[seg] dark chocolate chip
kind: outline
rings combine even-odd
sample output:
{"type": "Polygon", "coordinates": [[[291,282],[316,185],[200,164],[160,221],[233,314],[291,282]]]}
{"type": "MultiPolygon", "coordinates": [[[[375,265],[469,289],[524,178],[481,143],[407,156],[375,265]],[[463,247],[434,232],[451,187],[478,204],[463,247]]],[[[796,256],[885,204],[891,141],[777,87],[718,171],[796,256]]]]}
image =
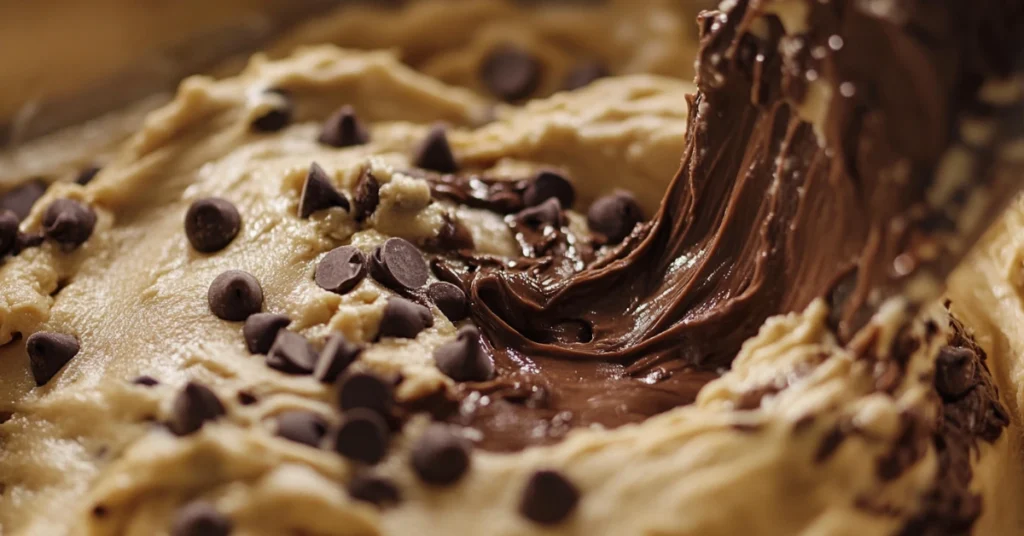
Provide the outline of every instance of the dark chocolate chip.
{"type": "Polygon", "coordinates": [[[330,251],[317,265],[314,276],[315,283],[322,289],[339,294],[345,294],[357,286],[365,277],[367,272],[365,255],[355,246],[341,246],[330,251]]]}
{"type": "Polygon", "coordinates": [[[436,124],[431,127],[426,137],[420,145],[414,158],[414,165],[421,168],[442,173],[455,173],[459,168],[447,138],[447,130],[444,124],[436,124]]]}
{"type": "Polygon", "coordinates": [[[74,249],[88,240],[94,229],[96,222],[96,214],[88,205],[69,199],[57,199],[48,206],[43,219],[43,229],[45,237],[68,249],[74,249]]]}
{"type": "Polygon", "coordinates": [[[525,517],[537,523],[545,525],[553,525],[562,522],[573,512],[579,501],[579,491],[574,485],[558,472],[550,470],[541,470],[534,473],[529,480],[523,492],[519,508],[520,513],[525,517]]]}
{"type": "Polygon", "coordinates": [[[93,516],[100,518],[106,517],[109,513],[109,509],[104,505],[100,504],[93,507],[91,512],[93,516]]]}
{"type": "Polygon", "coordinates": [[[271,101],[272,107],[261,115],[253,120],[252,125],[253,129],[260,132],[275,132],[281,130],[291,122],[294,111],[294,107],[290,96],[282,90],[269,90],[265,93],[271,101]]]}
{"type": "Polygon", "coordinates": [[[572,67],[567,74],[563,82],[563,88],[566,90],[574,90],[584,87],[601,78],[609,76],[609,70],[605,64],[596,60],[585,60],[572,67]]]}
{"type": "Polygon", "coordinates": [[[44,238],[42,233],[29,233],[19,232],[17,236],[15,249],[14,252],[19,252],[29,248],[40,246],[43,242],[44,238]]]}
{"type": "Polygon", "coordinates": [[[333,383],[359,356],[363,349],[359,346],[348,341],[341,333],[335,332],[329,336],[326,343],[321,352],[320,358],[314,371],[314,377],[324,383],[333,383]]]}
{"type": "Polygon", "coordinates": [[[467,297],[463,290],[456,285],[446,282],[435,282],[428,287],[427,294],[430,299],[447,318],[453,322],[461,320],[468,316],[468,302],[467,297]]]}
{"type": "Polygon", "coordinates": [[[423,330],[433,325],[432,314],[428,308],[403,298],[391,297],[386,304],[380,326],[378,336],[383,337],[414,338],[423,330]]]}
{"type": "Polygon", "coordinates": [[[349,375],[342,383],[339,390],[339,407],[344,411],[355,409],[366,409],[387,416],[394,403],[393,386],[378,376],[370,373],[361,372],[349,375]]]}
{"type": "Polygon", "coordinates": [[[257,396],[248,391],[242,390],[237,392],[236,397],[240,405],[247,406],[252,405],[258,402],[257,396]]]}
{"type": "Polygon", "coordinates": [[[215,420],[226,413],[225,407],[215,393],[207,387],[196,382],[189,382],[178,394],[175,398],[172,405],[172,411],[168,425],[169,429],[174,433],[180,436],[188,435],[201,429],[205,422],[215,420]]]}
{"type": "Polygon", "coordinates": [[[466,473],[469,468],[471,459],[471,447],[468,441],[454,434],[444,425],[431,425],[417,440],[412,448],[411,463],[413,470],[422,481],[429,484],[443,486],[454,484],[466,473]]]}
{"type": "Polygon", "coordinates": [[[974,351],[968,348],[947,346],[940,349],[936,360],[935,385],[940,395],[947,399],[955,399],[961,397],[976,385],[975,374],[977,356],[974,351]]]}
{"type": "Polygon", "coordinates": [[[327,424],[324,418],[315,412],[303,410],[292,410],[278,414],[275,418],[277,436],[313,447],[318,447],[327,430],[327,424]]]}
{"type": "Polygon", "coordinates": [[[203,253],[212,253],[221,250],[231,243],[238,233],[241,226],[241,218],[235,206],[230,202],[221,198],[212,197],[198,200],[192,203],[186,214],[184,224],[186,237],[194,249],[203,253]]]}
{"type": "Polygon", "coordinates": [[[385,506],[397,504],[402,499],[398,488],[391,480],[381,476],[362,474],[364,475],[356,475],[348,484],[347,488],[349,493],[352,498],[364,502],[368,502],[377,506],[385,506]]]}
{"type": "Polygon", "coordinates": [[[314,161],[310,166],[300,197],[299,210],[299,217],[305,219],[315,212],[334,207],[340,207],[347,211],[351,210],[348,199],[334,187],[324,169],[314,161]]]}
{"type": "Polygon", "coordinates": [[[243,321],[253,314],[260,312],[263,302],[263,291],[257,279],[252,275],[240,270],[228,270],[221,274],[212,282],[208,292],[208,301],[210,309],[217,318],[229,321],[243,321]]]}
{"type": "Polygon", "coordinates": [[[471,232],[462,222],[447,215],[436,239],[436,245],[441,248],[447,250],[475,249],[475,242],[471,232]]]}
{"type": "Polygon", "coordinates": [[[364,409],[354,409],[345,414],[334,435],[334,448],[336,452],[349,459],[371,464],[375,464],[382,460],[386,454],[390,435],[390,431],[384,419],[377,413],[364,409]]]}
{"type": "Polygon", "coordinates": [[[639,222],[643,221],[643,213],[641,208],[634,197],[626,192],[620,191],[600,198],[593,203],[588,211],[587,218],[590,229],[606,236],[610,243],[619,243],[627,236],[639,222]]]}
{"type": "Polygon", "coordinates": [[[539,86],[542,74],[542,66],[537,58],[523,49],[510,45],[503,45],[493,49],[482,61],[479,75],[485,87],[493,94],[505,101],[510,102],[518,101],[529,97],[539,86]]]}
{"type": "Polygon", "coordinates": [[[316,365],[318,354],[306,338],[298,334],[285,330],[280,330],[273,344],[266,357],[266,364],[271,368],[290,374],[310,374],[316,365]]]}
{"type": "Polygon", "coordinates": [[[351,106],[347,105],[335,112],[326,120],[318,139],[320,143],[339,148],[365,144],[369,141],[369,134],[355,113],[351,106]]]}
{"type": "Polygon", "coordinates": [[[566,224],[566,219],[564,215],[560,201],[556,198],[550,198],[537,206],[524,209],[519,212],[515,215],[516,220],[531,228],[538,229],[548,226],[558,228],[566,224]]]}
{"type": "Polygon", "coordinates": [[[434,353],[434,358],[439,370],[454,380],[462,382],[490,380],[494,375],[494,362],[481,345],[479,330],[472,326],[465,326],[459,330],[456,340],[439,347],[434,353]]]}
{"type": "Polygon", "coordinates": [[[19,220],[23,220],[30,212],[35,202],[44,195],[48,187],[46,183],[40,180],[32,180],[8,191],[0,197],[0,210],[9,210],[15,213],[19,220]]]}
{"type": "Polygon", "coordinates": [[[562,207],[571,208],[575,200],[575,190],[571,182],[559,173],[549,170],[543,170],[536,174],[523,193],[523,200],[527,207],[537,206],[552,198],[558,199],[562,207]]]}
{"type": "Polygon", "coordinates": [[[132,384],[146,387],[150,387],[154,386],[159,385],[159,381],[151,376],[147,375],[141,375],[132,380],[132,384]]]}
{"type": "Polygon", "coordinates": [[[27,352],[30,360],[30,368],[37,386],[41,386],[49,382],[81,349],[77,338],[71,335],[51,332],[37,332],[27,338],[26,345],[27,352]]]}
{"type": "Polygon", "coordinates": [[[175,513],[170,532],[170,536],[227,536],[232,532],[233,524],[231,520],[216,510],[211,504],[201,501],[195,501],[183,507],[175,513]]]}
{"type": "Polygon", "coordinates": [[[375,249],[372,260],[371,273],[375,279],[396,291],[417,289],[423,286],[427,281],[429,272],[428,266],[421,252],[416,246],[404,239],[395,237],[389,239],[375,249]]]}
{"type": "Polygon", "coordinates": [[[76,177],[75,182],[80,185],[86,185],[94,179],[101,169],[102,168],[96,165],[92,165],[85,168],[81,169],[76,177]]]}
{"type": "Polygon", "coordinates": [[[0,258],[15,251],[18,246],[19,224],[19,220],[17,216],[13,211],[7,210],[0,210],[0,258]]]}
{"type": "Polygon", "coordinates": [[[361,223],[371,216],[379,204],[379,191],[380,187],[379,183],[369,170],[364,170],[355,189],[353,203],[354,207],[353,216],[356,221],[361,223]]]}
{"type": "Polygon", "coordinates": [[[274,313],[256,313],[247,318],[243,327],[243,335],[248,351],[253,354],[266,354],[273,345],[278,333],[290,323],[290,319],[285,315],[274,313]]]}

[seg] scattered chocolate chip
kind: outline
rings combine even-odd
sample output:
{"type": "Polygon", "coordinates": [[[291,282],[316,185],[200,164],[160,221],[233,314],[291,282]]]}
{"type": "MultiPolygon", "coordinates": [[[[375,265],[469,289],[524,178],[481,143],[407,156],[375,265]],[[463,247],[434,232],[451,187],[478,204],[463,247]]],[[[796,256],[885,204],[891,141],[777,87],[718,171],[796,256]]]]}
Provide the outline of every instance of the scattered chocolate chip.
{"type": "Polygon", "coordinates": [[[275,132],[281,130],[291,122],[294,111],[294,107],[290,96],[282,90],[271,89],[265,92],[267,96],[272,102],[272,107],[261,115],[253,120],[252,125],[253,129],[260,132],[275,132]]]}
{"type": "Polygon", "coordinates": [[[80,185],[86,185],[94,179],[101,169],[102,168],[96,165],[91,165],[80,170],[76,177],[75,182],[80,185]]]}
{"type": "Polygon", "coordinates": [[[418,248],[407,240],[400,238],[390,238],[375,249],[372,260],[371,273],[375,279],[396,291],[417,289],[423,286],[427,281],[429,272],[427,264],[418,248]]]}
{"type": "Polygon", "coordinates": [[[558,199],[562,207],[571,208],[575,200],[575,191],[571,182],[559,173],[549,170],[543,170],[536,174],[523,193],[523,200],[527,207],[537,206],[552,198],[558,199]]]}
{"type": "Polygon", "coordinates": [[[516,220],[531,228],[538,229],[548,226],[558,228],[565,225],[566,221],[560,201],[556,198],[550,198],[536,206],[524,209],[517,213],[515,217],[516,220]]]}
{"type": "Polygon", "coordinates": [[[335,112],[326,120],[318,139],[320,143],[339,148],[365,144],[369,141],[369,134],[351,106],[347,105],[335,112]]]}
{"type": "Polygon", "coordinates": [[[183,507],[175,513],[170,532],[170,536],[228,536],[232,530],[233,524],[230,519],[217,511],[211,504],[201,501],[195,501],[183,507]]]}
{"type": "Polygon", "coordinates": [[[10,411],[0,411],[0,424],[6,423],[7,422],[12,418],[13,418],[14,413],[10,411]]]}
{"type": "Polygon", "coordinates": [[[382,460],[386,453],[390,435],[390,431],[382,416],[372,411],[364,409],[354,409],[345,414],[334,435],[334,447],[337,452],[346,458],[370,464],[375,464],[382,460]]]}
{"type": "Polygon", "coordinates": [[[528,52],[515,46],[506,44],[495,48],[484,58],[481,64],[479,75],[484,85],[491,93],[508,102],[518,101],[529,97],[539,86],[542,74],[542,67],[538,59],[528,52]]]}
{"type": "Polygon", "coordinates": [[[348,199],[333,186],[325,170],[314,161],[310,166],[305,182],[300,195],[299,212],[300,218],[306,219],[315,212],[333,207],[340,207],[347,211],[351,210],[348,199]]]}
{"type": "Polygon", "coordinates": [[[333,383],[356,359],[362,351],[361,347],[348,341],[342,334],[336,332],[329,336],[314,370],[314,377],[324,383],[333,383]]]}
{"type": "Polygon", "coordinates": [[[347,487],[349,493],[352,498],[364,502],[368,502],[377,506],[384,506],[396,504],[401,500],[400,492],[395,484],[390,480],[384,477],[373,475],[356,475],[349,483],[347,487]]]}
{"type": "Polygon", "coordinates": [[[194,382],[189,382],[178,394],[175,398],[172,405],[172,412],[168,424],[169,429],[174,433],[180,436],[188,435],[199,430],[205,422],[215,420],[226,413],[225,407],[214,392],[204,385],[194,382]]]}
{"type": "Polygon", "coordinates": [[[217,318],[229,321],[244,321],[251,315],[260,312],[263,302],[263,291],[257,279],[252,275],[240,270],[228,270],[216,277],[208,290],[208,301],[210,309],[217,318]]]}
{"type": "Polygon", "coordinates": [[[339,405],[344,412],[354,409],[367,409],[385,416],[389,413],[394,403],[393,389],[392,385],[376,375],[369,373],[362,372],[349,375],[342,383],[339,390],[339,405]]]}
{"type": "Polygon", "coordinates": [[[19,252],[29,248],[40,246],[43,242],[44,238],[42,233],[27,233],[19,232],[17,236],[15,249],[14,252],[19,252]]]}
{"type": "Polygon", "coordinates": [[[109,514],[109,510],[105,505],[100,504],[95,506],[94,506],[91,512],[94,517],[101,518],[105,517],[109,514]]]}
{"type": "Polygon", "coordinates": [[[279,332],[290,323],[290,319],[285,315],[274,313],[256,313],[248,317],[245,321],[242,332],[248,351],[253,354],[265,354],[269,352],[279,332]]]}
{"type": "Polygon", "coordinates": [[[935,382],[936,388],[942,397],[948,399],[955,399],[961,397],[976,385],[975,374],[977,355],[969,348],[945,346],[941,348],[936,359],[935,382]]]}
{"type": "Polygon", "coordinates": [[[445,221],[441,228],[435,241],[436,246],[446,250],[475,249],[475,242],[471,232],[461,221],[450,216],[446,216],[445,221]]]}
{"type": "Polygon", "coordinates": [[[325,290],[339,294],[347,293],[356,287],[365,277],[367,272],[365,255],[356,246],[341,246],[330,251],[318,264],[315,271],[314,280],[319,287],[325,290]]]}
{"type": "Polygon", "coordinates": [[[430,299],[447,318],[453,322],[461,320],[468,316],[468,300],[466,295],[461,288],[451,283],[445,282],[435,282],[428,287],[427,294],[430,299]]]}
{"type": "Polygon", "coordinates": [[[18,245],[19,225],[19,220],[17,216],[13,211],[7,210],[0,210],[0,258],[16,250],[18,245]]]}
{"type": "Polygon", "coordinates": [[[541,470],[534,473],[529,480],[523,492],[519,508],[520,513],[525,517],[540,524],[549,525],[557,524],[567,518],[575,508],[579,500],[579,491],[574,485],[558,472],[550,470],[541,470]]]}
{"type": "Polygon", "coordinates": [[[290,374],[310,374],[316,365],[318,355],[310,343],[301,335],[285,330],[280,330],[273,344],[266,357],[266,364],[271,368],[290,374]]]}
{"type": "Polygon", "coordinates": [[[447,138],[447,130],[444,124],[434,124],[418,149],[414,159],[414,165],[421,168],[442,173],[455,173],[459,168],[447,138]]]}
{"type": "Polygon", "coordinates": [[[80,348],[78,340],[72,335],[50,332],[37,332],[27,338],[26,347],[30,362],[30,368],[37,386],[41,386],[45,384],[79,352],[80,348]]]}
{"type": "Polygon", "coordinates": [[[428,308],[403,298],[390,297],[385,307],[379,330],[379,337],[415,338],[420,332],[433,325],[432,314],[428,308]]]}
{"type": "Polygon", "coordinates": [[[96,214],[90,207],[80,202],[69,199],[57,199],[48,206],[43,219],[43,227],[44,235],[49,239],[68,249],[74,249],[88,240],[94,229],[96,222],[96,214]]]}
{"type": "Polygon", "coordinates": [[[587,218],[591,229],[606,236],[611,243],[620,243],[633,229],[637,223],[643,221],[643,212],[635,198],[627,192],[620,191],[600,198],[589,207],[587,218]]]}
{"type": "Polygon", "coordinates": [[[439,347],[434,353],[434,359],[439,370],[454,380],[462,382],[485,381],[494,377],[494,362],[482,347],[478,330],[472,326],[465,326],[459,330],[456,340],[439,347]]]}
{"type": "Polygon", "coordinates": [[[213,253],[221,250],[231,243],[237,235],[241,226],[241,218],[235,206],[230,202],[221,198],[212,197],[198,200],[192,203],[186,214],[184,224],[186,237],[195,250],[204,253],[213,253]]]}
{"type": "Polygon", "coordinates": [[[44,195],[48,187],[46,183],[40,180],[32,180],[8,191],[0,197],[0,211],[7,210],[14,212],[20,221],[27,217],[36,201],[44,195]]]}
{"type": "Polygon", "coordinates": [[[312,411],[298,410],[292,410],[278,414],[275,419],[277,435],[286,439],[314,447],[318,447],[327,430],[327,424],[323,417],[312,411]]]}
{"type": "Polygon", "coordinates": [[[240,405],[247,406],[252,405],[258,402],[258,398],[252,393],[248,391],[242,390],[237,392],[236,397],[240,405]]]}
{"type": "Polygon", "coordinates": [[[356,221],[361,223],[371,216],[379,204],[379,191],[380,187],[379,183],[368,169],[363,171],[357,184],[354,194],[353,205],[354,205],[353,216],[356,221]]]}
{"type": "Polygon", "coordinates": [[[159,381],[151,376],[147,375],[141,375],[132,380],[132,384],[146,387],[150,387],[154,386],[159,385],[159,381]]]}
{"type": "Polygon", "coordinates": [[[412,448],[411,461],[412,468],[419,478],[425,483],[442,486],[454,484],[467,472],[471,461],[470,452],[471,448],[468,441],[451,433],[445,425],[431,425],[417,440],[412,448]]]}
{"type": "Polygon", "coordinates": [[[584,87],[601,78],[609,76],[609,70],[605,64],[596,60],[585,60],[572,67],[567,74],[563,82],[563,88],[566,90],[574,90],[584,87]]]}

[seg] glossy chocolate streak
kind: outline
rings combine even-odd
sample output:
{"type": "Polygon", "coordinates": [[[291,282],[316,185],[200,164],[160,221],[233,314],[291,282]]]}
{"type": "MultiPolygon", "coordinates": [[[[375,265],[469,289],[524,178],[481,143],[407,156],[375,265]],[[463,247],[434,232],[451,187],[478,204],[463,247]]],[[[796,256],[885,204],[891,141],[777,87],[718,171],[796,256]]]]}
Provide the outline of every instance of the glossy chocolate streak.
{"type": "MultiPolygon", "coordinates": [[[[496,358],[498,379],[482,384],[466,384],[461,411],[451,419],[482,429],[485,448],[512,449],[557,438],[574,425],[619,426],[691,402],[700,388],[730,364],[740,346],[769,316],[801,309],[818,296],[831,297],[838,333],[848,339],[877,305],[916,281],[911,302],[934,298],[944,277],[991,216],[966,221],[965,207],[973,194],[997,194],[1004,188],[989,171],[993,148],[982,149],[952,184],[948,197],[933,191],[944,154],[959,143],[958,120],[982,110],[978,97],[981,81],[1010,73],[1003,46],[1013,43],[1021,12],[1004,7],[1004,14],[1018,17],[1013,24],[975,12],[976,2],[739,1],[726,11],[703,13],[697,94],[689,100],[689,128],[681,167],[652,222],[638,227],[619,248],[581,270],[558,253],[515,265],[469,261],[438,265],[439,274],[462,283],[472,299],[473,316],[496,358]],[[809,24],[785,29],[780,20],[803,21],[802,9],[809,24]],[[890,9],[868,14],[858,6],[889,5],[890,9]]],[[[1006,140],[999,125],[994,140],[1006,140]]]]}

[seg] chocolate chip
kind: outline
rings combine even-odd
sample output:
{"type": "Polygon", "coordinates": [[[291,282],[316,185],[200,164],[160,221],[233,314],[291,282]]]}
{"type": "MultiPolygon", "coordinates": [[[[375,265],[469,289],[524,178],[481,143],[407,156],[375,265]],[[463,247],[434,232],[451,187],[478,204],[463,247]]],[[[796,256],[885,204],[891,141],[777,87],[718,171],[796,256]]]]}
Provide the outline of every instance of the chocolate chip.
{"type": "Polygon", "coordinates": [[[466,296],[462,289],[455,285],[447,282],[435,282],[428,287],[427,294],[430,299],[447,318],[453,322],[461,320],[468,316],[468,301],[466,296]]]}
{"type": "Polygon", "coordinates": [[[482,347],[478,330],[472,326],[465,326],[459,330],[456,340],[439,347],[434,353],[434,358],[438,369],[455,381],[465,382],[490,380],[494,375],[494,362],[482,347]]]}
{"type": "Polygon", "coordinates": [[[170,532],[170,536],[228,536],[232,530],[233,524],[230,519],[217,511],[211,504],[201,501],[195,501],[180,509],[175,513],[170,532]]]}
{"type": "Polygon", "coordinates": [[[368,502],[377,506],[384,506],[396,504],[401,500],[400,492],[396,485],[390,480],[384,477],[373,475],[356,475],[349,483],[347,487],[349,493],[352,498],[364,502],[368,502]]]}
{"type": "Polygon", "coordinates": [[[252,405],[258,402],[258,398],[252,393],[248,391],[242,390],[236,393],[236,398],[239,404],[246,406],[252,405]]]}
{"type": "Polygon", "coordinates": [[[447,128],[442,124],[434,124],[418,149],[414,161],[414,165],[421,168],[442,173],[455,173],[459,168],[447,138],[447,128]]]}
{"type": "Polygon", "coordinates": [[[77,338],[71,335],[51,332],[37,332],[27,338],[26,345],[27,352],[30,360],[30,369],[37,386],[41,386],[49,382],[81,349],[77,338]]]}
{"type": "Polygon", "coordinates": [[[195,250],[204,253],[211,253],[219,251],[232,242],[239,232],[241,225],[241,218],[235,206],[230,202],[221,198],[212,197],[198,200],[192,203],[186,214],[184,223],[186,237],[195,250]]]}
{"type": "Polygon", "coordinates": [[[935,383],[936,388],[942,397],[946,399],[958,399],[976,385],[975,374],[977,355],[969,348],[947,346],[940,349],[936,360],[935,383]]]}
{"type": "Polygon", "coordinates": [[[393,388],[391,384],[371,373],[360,372],[352,374],[343,381],[339,390],[339,407],[344,411],[355,409],[365,409],[373,411],[383,416],[388,414],[394,403],[393,388]]]}
{"type": "Polygon", "coordinates": [[[294,110],[291,98],[285,91],[281,90],[272,89],[264,92],[268,99],[271,100],[272,107],[261,115],[253,120],[252,125],[253,129],[260,132],[275,132],[281,130],[291,122],[294,110]]]}
{"type": "Polygon", "coordinates": [[[0,210],[9,210],[15,213],[19,220],[23,220],[30,212],[35,202],[44,195],[49,185],[40,180],[32,180],[8,191],[0,197],[0,210]]]}
{"type": "Polygon", "coordinates": [[[475,249],[475,242],[471,232],[462,222],[450,216],[446,216],[445,221],[440,230],[436,239],[436,246],[446,250],[475,249]]]}
{"type": "Polygon", "coordinates": [[[14,252],[19,252],[29,248],[40,246],[43,242],[44,238],[42,233],[27,233],[19,232],[17,236],[14,252]]]}
{"type": "Polygon", "coordinates": [[[579,501],[579,491],[574,485],[558,472],[550,470],[541,470],[534,473],[529,480],[522,496],[519,508],[520,513],[525,517],[537,523],[545,525],[553,525],[559,523],[565,519],[572,513],[579,501]]]}
{"type": "Polygon", "coordinates": [[[516,214],[515,219],[525,225],[534,229],[538,229],[548,226],[558,228],[566,224],[566,220],[562,210],[561,202],[556,198],[550,198],[537,206],[524,209],[516,214]]]}
{"type": "Polygon", "coordinates": [[[411,463],[413,470],[422,481],[429,484],[444,486],[454,484],[467,472],[471,461],[470,452],[471,448],[468,441],[451,433],[445,425],[431,425],[417,440],[412,448],[411,463]]]}
{"type": "Polygon", "coordinates": [[[380,187],[379,183],[369,170],[364,170],[360,178],[355,190],[353,202],[354,205],[353,216],[356,221],[361,223],[371,216],[379,204],[379,191],[380,187]]]}
{"type": "Polygon", "coordinates": [[[637,223],[643,221],[643,212],[635,198],[627,192],[620,191],[600,198],[593,203],[588,211],[587,219],[590,229],[606,236],[611,243],[620,243],[633,229],[637,223]]]}
{"type": "Polygon", "coordinates": [[[394,290],[413,290],[421,287],[426,283],[429,272],[427,264],[418,248],[407,240],[400,238],[390,238],[375,249],[372,259],[371,273],[375,279],[394,290]]]}
{"type": "Polygon", "coordinates": [[[358,118],[351,106],[346,105],[332,114],[326,121],[318,139],[320,143],[339,148],[365,144],[369,141],[369,134],[358,118]]]}
{"type": "Polygon", "coordinates": [[[188,435],[200,430],[205,422],[215,420],[226,413],[225,408],[215,393],[204,385],[194,382],[189,382],[175,398],[172,405],[172,411],[168,425],[169,429],[174,433],[180,436],[188,435]]]}
{"type": "Polygon", "coordinates": [[[290,323],[290,319],[285,315],[274,313],[256,313],[247,318],[243,327],[243,335],[248,351],[253,354],[266,354],[273,345],[279,331],[283,329],[290,323]]]}
{"type": "Polygon", "coordinates": [[[563,82],[563,88],[566,90],[574,90],[584,87],[601,78],[609,76],[609,70],[605,64],[596,60],[585,60],[578,63],[569,70],[563,82]]]}
{"type": "Polygon", "coordinates": [[[250,274],[239,270],[228,270],[216,277],[208,290],[208,301],[210,309],[217,318],[229,321],[244,321],[251,315],[260,312],[263,302],[263,293],[258,280],[250,274]]]}
{"type": "Polygon", "coordinates": [[[370,464],[375,464],[382,460],[386,454],[390,433],[387,425],[382,416],[372,411],[365,409],[354,409],[345,414],[334,436],[334,447],[337,452],[346,458],[370,464]]]}
{"type": "Polygon", "coordinates": [[[537,206],[552,198],[558,199],[562,207],[571,208],[575,200],[575,191],[571,182],[562,175],[554,171],[548,170],[539,171],[526,188],[523,194],[524,203],[529,207],[537,206]]]}
{"type": "Polygon", "coordinates": [[[132,380],[132,384],[146,387],[150,387],[154,386],[159,385],[159,381],[151,376],[145,375],[141,375],[132,380]]]}
{"type": "Polygon", "coordinates": [[[362,351],[361,347],[350,342],[340,333],[335,332],[329,336],[325,345],[321,352],[320,358],[314,370],[314,377],[324,383],[333,383],[356,359],[362,351]]]}
{"type": "Polygon", "coordinates": [[[492,50],[482,61],[479,75],[484,85],[491,93],[508,102],[518,101],[528,97],[537,89],[541,81],[542,69],[541,65],[537,58],[523,49],[510,45],[502,45],[492,50]]]}
{"type": "Polygon", "coordinates": [[[43,223],[43,230],[46,237],[67,249],[74,249],[88,240],[94,229],[96,222],[96,214],[90,207],[80,202],[69,199],[58,199],[49,205],[44,214],[43,223]]]}
{"type": "Polygon", "coordinates": [[[93,180],[101,169],[101,167],[95,165],[91,165],[80,170],[76,177],[75,182],[80,185],[86,185],[93,180]]]}
{"type": "Polygon", "coordinates": [[[378,337],[415,338],[421,331],[433,325],[432,313],[426,307],[402,298],[392,297],[388,301],[385,307],[379,330],[378,337]]]}
{"type": "Polygon", "coordinates": [[[13,211],[7,210],[0,210],[0,258],[15,251],[18,245],[19,223],[19,219],[13,211]]]}
{"type": "Polygon", "coordinates": [[[310,166],[300,197],[299,210],[299,217],[305,219],[315,212],[333,207],[340,207],[347,211],[351,210],[348,199],[335,188],[323,168],[314,161],[310,166]]]}
{"type": "Polygon", "coordinates": [[[316,365],[318,355],[310,343],[301,335],[285,330],[280,330],[277,335],[271,348],[266,357],[266,364],[271,368],[290,374],[310,374],[316,365]]]}
{"type": "Polygon", "coordinates": [[[327,424],[323,417],[312,411],[300,410],[291,410],[278,414],[275,419],[277,435],[286,439],[314,447],[318,447],[327,429],[327,424]]]}
{"type": "Polygon", "coordinates": [[[363,280],[367,272],[365,255],[355,246],[341,246],[330,251],[318,264],[315,271],[314,280],[319,287],[325,290],[339,294],[344,294],[352,290],[363,280]]]}

